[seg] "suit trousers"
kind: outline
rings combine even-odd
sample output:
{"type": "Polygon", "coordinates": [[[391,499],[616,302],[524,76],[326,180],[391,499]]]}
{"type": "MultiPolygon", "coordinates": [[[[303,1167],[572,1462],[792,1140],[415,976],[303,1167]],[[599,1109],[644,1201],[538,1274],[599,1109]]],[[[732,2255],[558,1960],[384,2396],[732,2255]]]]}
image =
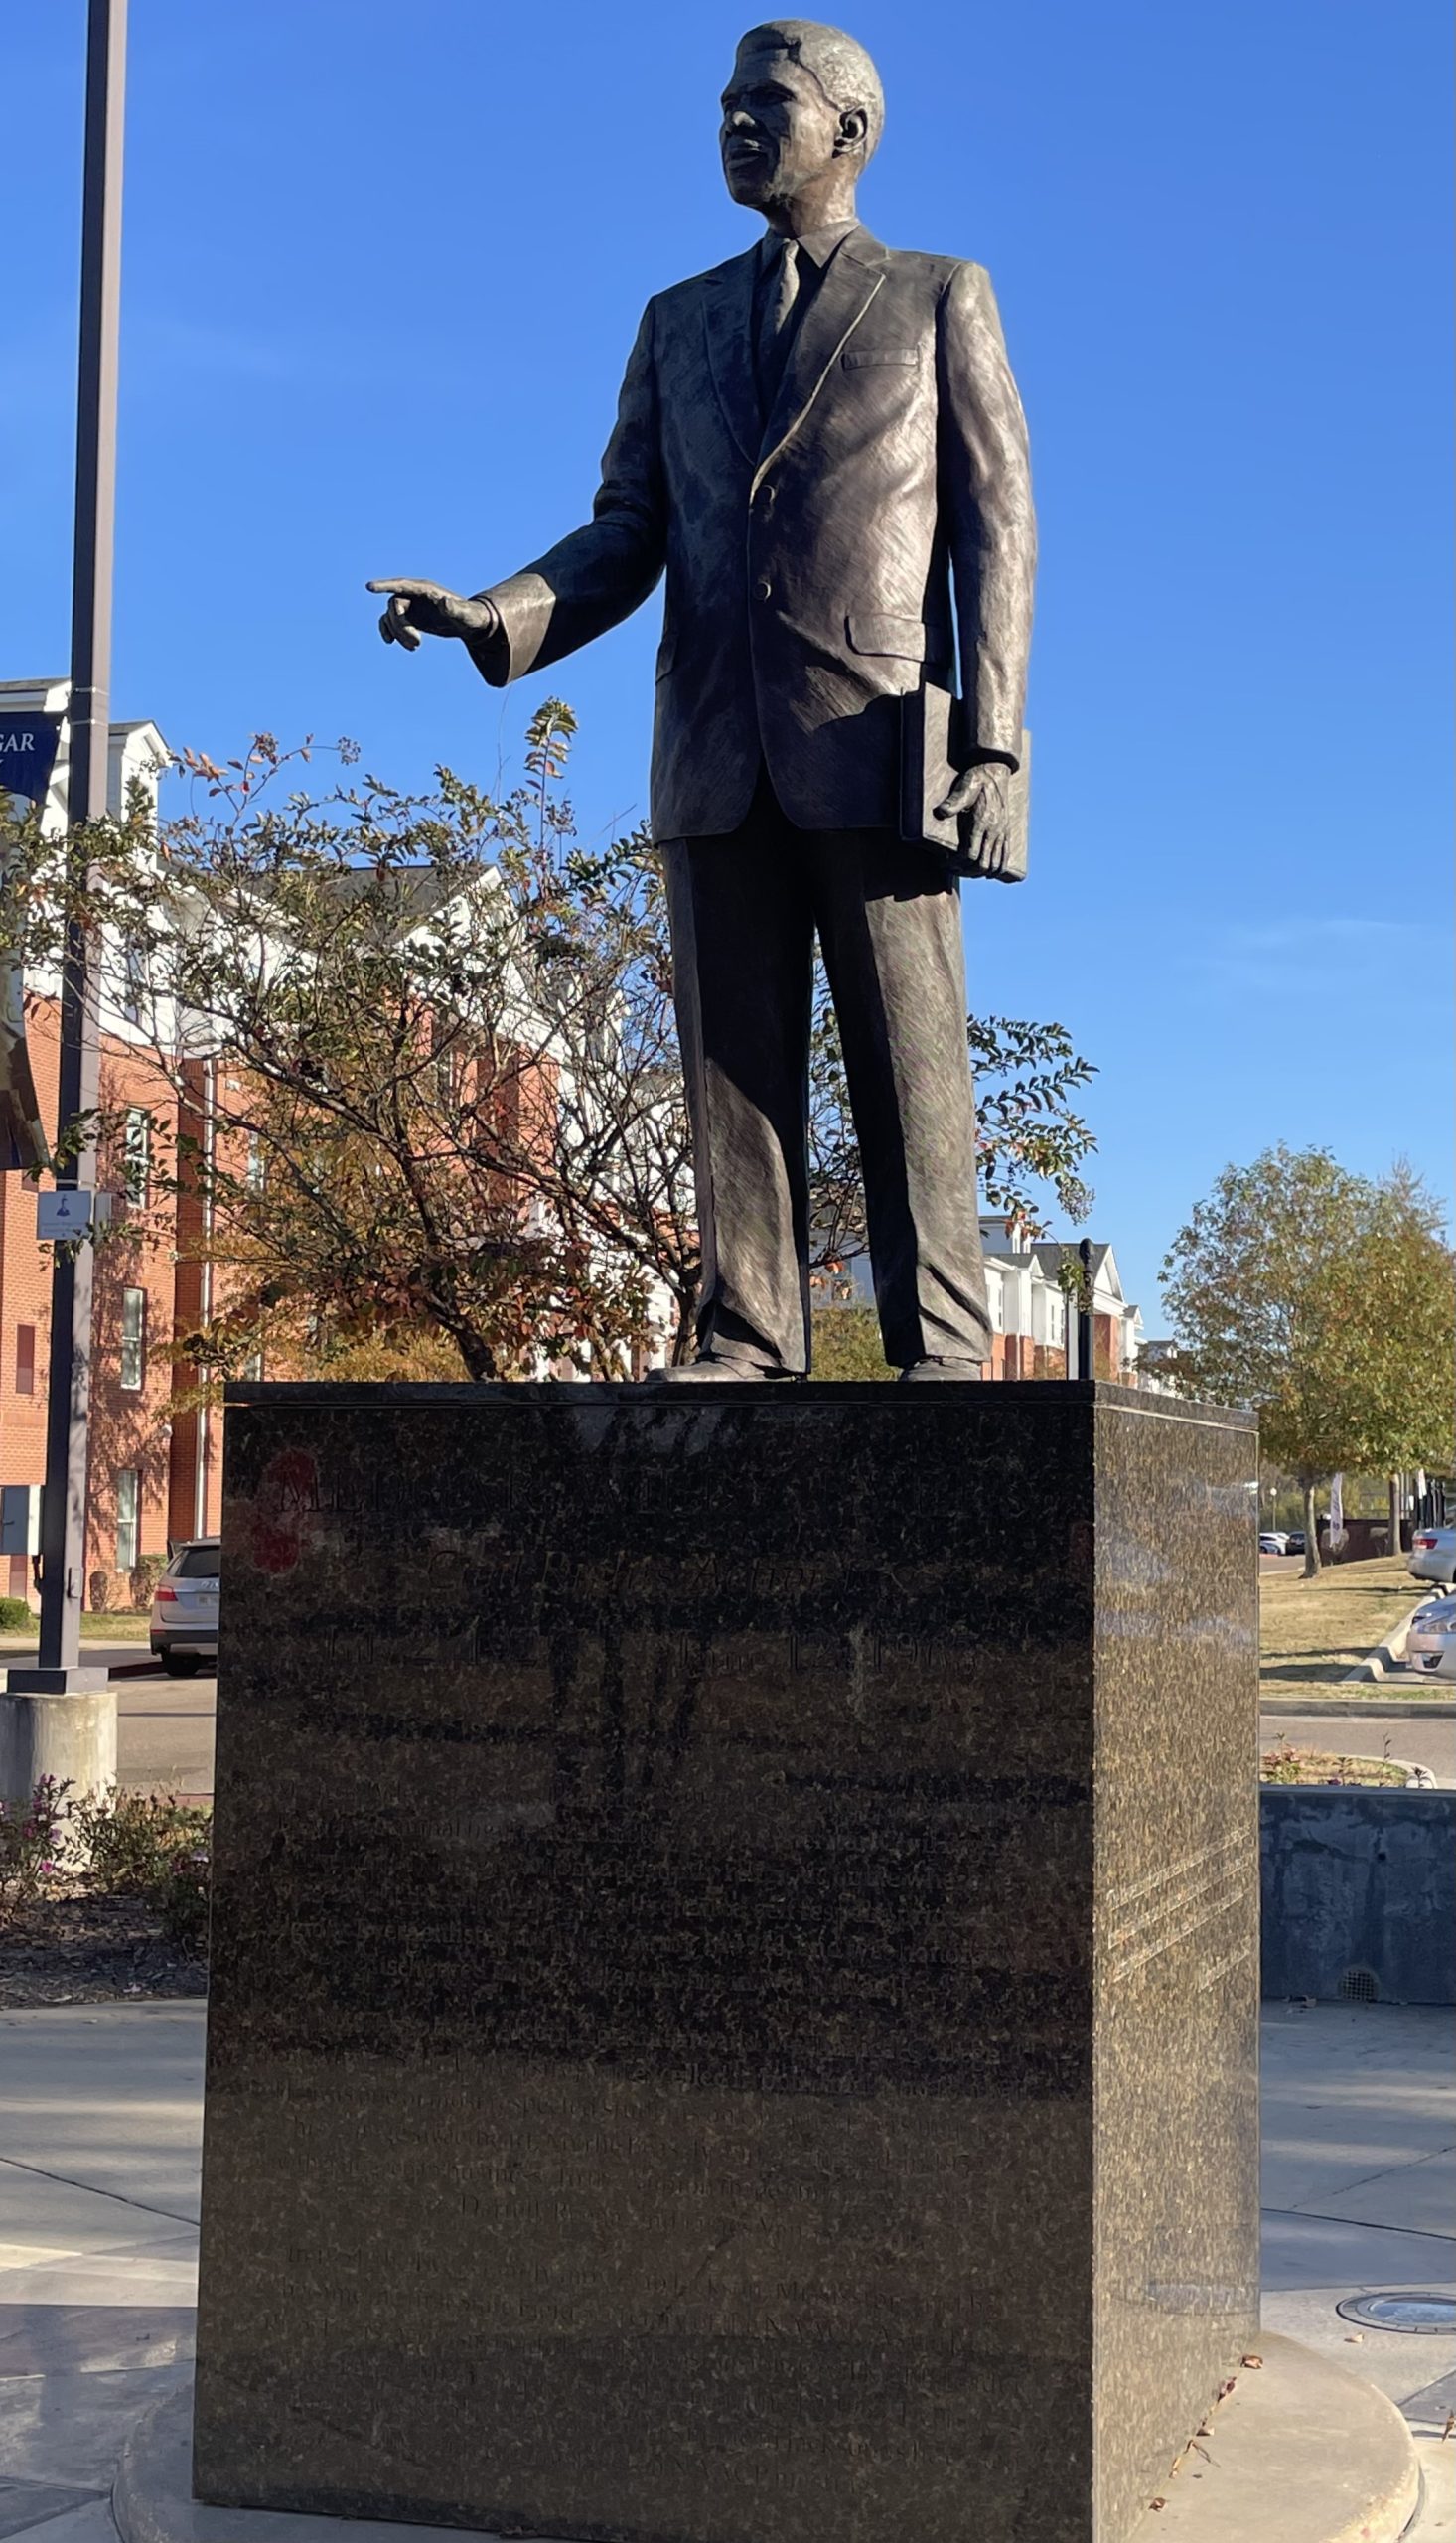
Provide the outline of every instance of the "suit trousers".
{"type": "Polygon", "coordinates": [[[927,1355],[982,1361],[991,1347],[976,1193],[975,1116],[966,1042],[964,969],[957,879],[940,856],[885,829],[803,831],[789,823],[764,772],[745,823],[733,833],[663,843],[675,994],[693,1142],[703,1267],[698,1347],[799,1373],[808,1368],[810,1210],[807,1140],[808,1070],[815,930],[834,1002],[862,1164],[876,1302],[887,1359],[903,1367],[927,1355]]]}

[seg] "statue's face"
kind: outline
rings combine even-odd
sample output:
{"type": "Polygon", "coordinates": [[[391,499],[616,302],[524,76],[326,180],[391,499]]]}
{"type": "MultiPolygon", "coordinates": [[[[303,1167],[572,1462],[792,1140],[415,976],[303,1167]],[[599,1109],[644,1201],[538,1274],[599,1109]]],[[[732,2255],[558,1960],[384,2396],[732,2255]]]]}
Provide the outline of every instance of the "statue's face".
{"type": "Polygon", "coordinates": [[[793,201],[810,181],[822,176],[834,158],[840,116],[812,75],[783,51],[741,48],[723,97],[720,145],[727,187],[735,202],[760,210],[793,201]]]}

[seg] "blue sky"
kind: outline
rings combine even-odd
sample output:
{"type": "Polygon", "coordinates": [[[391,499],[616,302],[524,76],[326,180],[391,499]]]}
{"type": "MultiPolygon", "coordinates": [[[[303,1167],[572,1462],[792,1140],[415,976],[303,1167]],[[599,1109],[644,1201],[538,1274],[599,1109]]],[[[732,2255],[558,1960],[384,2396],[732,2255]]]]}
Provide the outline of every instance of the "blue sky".
{"type": "MultiPolygon", "coordinates": [[[[965,895],[972,1000],[983,1009],[1062,1019],[1094,1062],[1095,1216],[1156,1332],[1158,1265],[1171,1234],[1222,1166],[1281,1137],[1379,1172],[1400,1151],[1449,1189],[1448,10],[1437,0],[1025,0],[991,11],[953,0],[861,0],[849,22],[881,64],[890,115],[860,212],[889,243],[973,255],[991,268],[1031,424],[1044,556],[1029,718],[1037,738],[1031,879],[965,895]]],[[[715,156],[716,98],[748,12],[715,0],[506,8],[465,0],[249,0],[245,9],[132,0],[114,713],[155,717],[170,739],[226,755],[254,728],[357,737],[371,768],[410,784],[440,758],[490,783],[545,687],[559,687],[582,719],[573,794],[589,834],[644,810],[657,600],[584,656],[500,697],[443,647],[408,659],[376,642],[365,576],[422,572],[470,590],[524,563],[586,513],[626,352],[647,294],[751,242],[755,224],[725,198],[715,156]]],[[[63,671],[67,657],[83,0],[49,0],[6,34],[7,354],[0,388],[6,556],[0,677],[63,671]]]]}

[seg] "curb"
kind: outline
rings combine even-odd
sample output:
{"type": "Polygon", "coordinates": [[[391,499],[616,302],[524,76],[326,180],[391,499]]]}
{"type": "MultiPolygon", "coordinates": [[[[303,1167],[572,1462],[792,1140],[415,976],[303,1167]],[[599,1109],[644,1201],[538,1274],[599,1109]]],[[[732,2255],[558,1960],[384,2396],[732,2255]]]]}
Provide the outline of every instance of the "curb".
{"type": "Polygon", "coordinates": [[[1260,1698],[1259,1712],[1262,1719],[1294,1718],[1321,1719],[1381,1718],[1419,1720],[1456,1719],[1456,1700],[1434,1699],[1426,1702],[1379,1698],[1363,1700],[1353,1695],[1350,1699],[1306,1699],[1279,1697],[1260,1698]]]}
{"type": "MultiPolygon", "coordinates": [[[[1428,1604],[1438,1584],[1432,1583],[1425,1597],[1420,1598],[1383,1643],[1376,1646],[1356,1668],[1347,1673],[1342,1683],[1380,1683],[1394,1669],[1399,1666],[1411,1626],[1417,1613],[1428,1604]]],[[[1456,1600],[1453,1600],[1453,1613],[1456,1613],[1456,1600]]]]}

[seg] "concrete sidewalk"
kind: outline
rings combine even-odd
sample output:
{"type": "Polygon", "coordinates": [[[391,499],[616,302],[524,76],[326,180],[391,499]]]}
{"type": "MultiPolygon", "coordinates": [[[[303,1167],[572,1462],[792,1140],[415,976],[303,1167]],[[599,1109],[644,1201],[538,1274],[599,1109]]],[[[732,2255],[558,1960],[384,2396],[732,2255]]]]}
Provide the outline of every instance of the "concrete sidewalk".
{"type": "Polygon", "coordinates": [[[141,2410],[173,2386],[192,2359],[205,2008],[192,2002],[0,2014],[0,2537],[44,2535],[47,2543],[117,2543],[108,2500],[121,2444],[141,2410]]]}
{"type": "MultiPolygon", "coordinates": [[[[0,2536],[49,2543],[117,2543],[107,2501],[122,2439],[143,2409],[183,2380],[192,2350],[204,2012],[201,2004],[154,2003],[0,2014],[0,2536]]],[[[1401,2289],[1451,2293],[1456,2275],[1456,2097],[1452,2088],[1453,2017],[1442,2009],[1266,2007],[1263,2043],[1265,2321],[1370,2378],[1402,2407],[1420,2439],[1429,2497],[1411,2543],[1456,2537],[1456,2440],[1441,2446],[1439,2432],[1456,2402],[1456,2338],[1359,2330],[1334,2311],[1352,2293],[1401,2289]]]]}

